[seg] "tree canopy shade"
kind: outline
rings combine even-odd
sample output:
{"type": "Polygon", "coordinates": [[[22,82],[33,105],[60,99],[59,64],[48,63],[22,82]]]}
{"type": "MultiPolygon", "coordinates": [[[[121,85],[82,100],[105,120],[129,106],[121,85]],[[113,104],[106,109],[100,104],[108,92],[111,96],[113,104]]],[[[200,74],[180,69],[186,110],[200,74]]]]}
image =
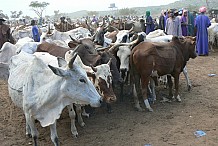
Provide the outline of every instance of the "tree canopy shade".
{"type": "Polygon", "coordinates": [[[31,7],[34,12],[40,17],[42,17],[43,12],[49,4],[50,3],[44,2],[32,1],[29,6],[30,7],[31,7]]]}

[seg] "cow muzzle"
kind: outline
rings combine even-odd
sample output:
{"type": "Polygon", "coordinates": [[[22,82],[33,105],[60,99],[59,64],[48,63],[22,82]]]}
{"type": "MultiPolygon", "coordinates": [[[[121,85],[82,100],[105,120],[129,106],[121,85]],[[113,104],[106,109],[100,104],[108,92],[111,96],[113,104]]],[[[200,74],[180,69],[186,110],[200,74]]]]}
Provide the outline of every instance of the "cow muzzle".
{"type": "Polygon", "coordinates": [[[115,95],[114,96],[110,96],[106,98],[105,102],[108,103],[116,102],[117,99],[115,95]]]}

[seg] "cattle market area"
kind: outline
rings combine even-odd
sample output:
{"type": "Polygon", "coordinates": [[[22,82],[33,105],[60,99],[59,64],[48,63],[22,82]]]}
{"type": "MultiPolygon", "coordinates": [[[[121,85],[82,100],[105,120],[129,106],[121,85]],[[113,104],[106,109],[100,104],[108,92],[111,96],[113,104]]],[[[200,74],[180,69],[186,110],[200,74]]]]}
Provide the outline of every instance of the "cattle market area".
{"type": "MultiPolygon", "coordinates": [[[[79,133],[77,138],[73,137],[70,130],[70,120],[67,109],[65,108],[57,122],[57,130],[61,146],[116,146],[143,146],[147,144],[154,146],[169,146],[173,145],[184,146],[218,146],[218,80],[218,51],[215,47],[214,52],[210,52],[209,56],[199,56],[195,59],[190,59],[187,65],[190,79],[192,83],[192,87],[191,91],[187,91],[186,82],[183,74],[180,75],[180,94],[182,101],[181,103],[174,101],[170,103],[160,103],[161,97],[166,96],[168,93],[162,84],[156,87],[157,101],[150,106],[153,108],[154,112],[145,111],[141,112],[135,111],[133,107],[133,97],[128,94],[129,87],[125,86],[124,98],[124,102],[116,102],[111,104],[113,111],[109,114],[105,109],[105,107],[97,108],[90,118],[84,118],[85,125],[82,129],[76,121],[76,126],[79,133]],[[197,138],[194,134],[197,130],[201,130],[207,134],[197,138]]],[[[0,82],[0,137],[1,146],[25,146],[32,145],[32,139],[30,139],[25,137],[25,119],[22,110],[14,105],[8,94],[8,88],[7,81],[1,79],[0,82]]],[[[42,128],[37,121],[36,125],[40,134],[38,141],[39,146],[52,146],[53,144],[50,138],[50,127],[42,128]]],[[[142,108],[144,106],[143,101],[141,101],[142,108]]],[[[119,93],[117,88],[114,93],[119,93]]]]}

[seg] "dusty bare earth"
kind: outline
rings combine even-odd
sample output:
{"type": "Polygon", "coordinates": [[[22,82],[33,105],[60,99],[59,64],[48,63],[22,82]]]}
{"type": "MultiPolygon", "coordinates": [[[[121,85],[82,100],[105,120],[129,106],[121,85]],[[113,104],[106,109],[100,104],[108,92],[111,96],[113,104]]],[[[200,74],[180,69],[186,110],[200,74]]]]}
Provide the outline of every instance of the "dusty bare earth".
{"type": "MultiPolygon", "coordinates": [[[[151,113],[147,111],[143,112],[138,112],[134,110],[133,105],[132,98],[126,94],[125,98],[125,102],[118,102],[113,104],[113,113],[109,114],[102,108],[95,109],[95,114],[89,118],[84,118],[86,125],[83,129],[77,124],[79,135],[77,139],[72,137],[70,129],[70,121],[67,110],[65,108],[60,119],[58,120],[57,129],[61,146],[143,146],[146,144],[150,144],[153,146],[169,146],[173,145],[184,146],[218,146],[218,50],[217,49],[207,57],[198,57],[194,60],[190,60],[187,65],[189,74],[193,87],[189,93],[187,90],[186,83],[183,74],[181,74],[180,85],[180,93],[182,101],[181,103],[176,102],[168,103],[160,103],[160,97],[167,95],[167,90],[162,86],[157,87],[157,93],[158,99],[156,103],[152,105],[155,112],[151,113]],[[196,139],[194,134],[195,130],[203,130],[207,135],[196,139]],[[207,75],[214,72],[217,76],[211,77],[207,75]]],[[[25,137],[25,123],[24,116],[21,109],[15,107],[8,95],[7,85],[7,81],[0,80],[0,146],[26,146],[31,145],[32,140],[25,137]]],[[[50,132],[49,128],[42,128],[37,122],[37,126],[40,134],[40,137],[38,141],[40,146],[51,146],[53,145],[50,139],[50,132]]]]}

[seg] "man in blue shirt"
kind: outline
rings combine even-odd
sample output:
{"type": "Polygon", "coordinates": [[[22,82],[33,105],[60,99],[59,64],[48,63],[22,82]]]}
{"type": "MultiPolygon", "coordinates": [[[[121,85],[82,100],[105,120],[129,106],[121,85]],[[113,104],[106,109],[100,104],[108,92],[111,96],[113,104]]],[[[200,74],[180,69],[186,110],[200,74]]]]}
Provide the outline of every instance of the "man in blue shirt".
{"type": "Polygon", "coordinates": [[[32,30],[32,32],[33,38],[35,42],[39,42],[40,41],[40,37],[39,30],[36,24],[35,20],[31,20],[32,30]]]}

